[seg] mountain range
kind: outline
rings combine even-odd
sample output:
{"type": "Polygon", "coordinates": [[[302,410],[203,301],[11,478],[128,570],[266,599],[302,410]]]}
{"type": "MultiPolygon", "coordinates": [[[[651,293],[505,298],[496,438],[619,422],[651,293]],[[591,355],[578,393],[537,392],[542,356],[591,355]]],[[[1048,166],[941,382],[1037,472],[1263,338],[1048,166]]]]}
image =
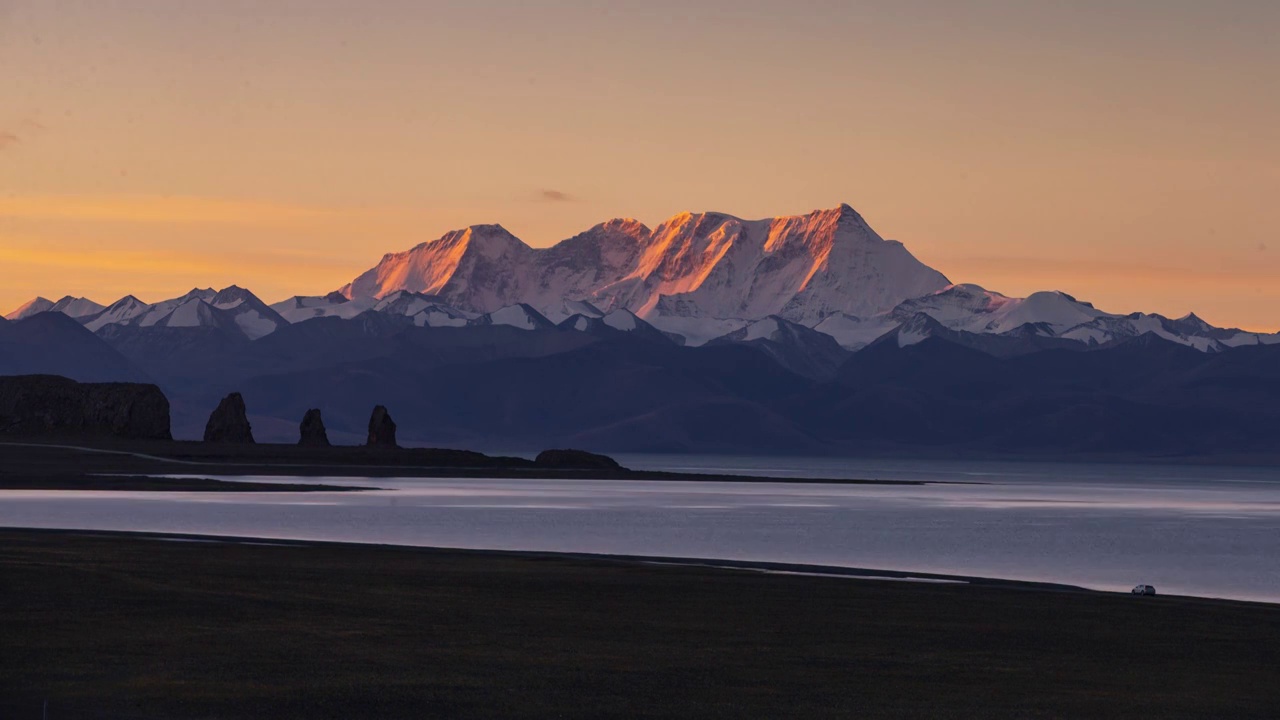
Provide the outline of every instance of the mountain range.
{"type": "Polygon", "coordinates": [[[632,219],[611,220],[548,248],[531,248],[497,224],[473,226],[393,254],[336,291],[267,304],[244,288],[202,289],[152,304],[129,295],[105,306],[84,298],[35,299],[0,320],[0,374],[48,372],[87,381],[153,379],[171,396],[176,437],[195,435],[214,400],[232,389],[245,393],[260,438],[288,438],[305,408],[322,405],[335,437],[357,436],[373,402],[401,403],[402,439],[513,448],[568,441],[593,449],[752,452],[850,452],[919,446],[958,451],[1111,451],[1123,447],[1146,453],[1276,451],[1275,411],[1242,393],[1277,395],[1266,361],[1280,358],[1280,336],[1213,327],[1194,315],[1112,314],[1058,291],[1013,298],[970,284],[957,284],[915,259],[902,244],[879,237],[849,205],[798,216],[749,221],[718,213],[681,214],[651,229],[632,219]],[[1152,436],[1123,443],[1140,420],[1152,436]]]}

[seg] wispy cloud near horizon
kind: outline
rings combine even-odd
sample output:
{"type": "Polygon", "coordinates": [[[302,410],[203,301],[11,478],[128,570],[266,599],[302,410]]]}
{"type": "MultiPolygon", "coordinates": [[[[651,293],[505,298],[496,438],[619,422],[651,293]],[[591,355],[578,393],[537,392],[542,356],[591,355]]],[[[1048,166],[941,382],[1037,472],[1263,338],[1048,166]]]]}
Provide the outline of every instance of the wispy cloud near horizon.
{"type": "Polygon", "coordinates": [[[552,189],[544,189],[539,191],[538,196],[539,199],[546,202],[572,202],[577,200],[576,197],[566,192],[552,189]]]}

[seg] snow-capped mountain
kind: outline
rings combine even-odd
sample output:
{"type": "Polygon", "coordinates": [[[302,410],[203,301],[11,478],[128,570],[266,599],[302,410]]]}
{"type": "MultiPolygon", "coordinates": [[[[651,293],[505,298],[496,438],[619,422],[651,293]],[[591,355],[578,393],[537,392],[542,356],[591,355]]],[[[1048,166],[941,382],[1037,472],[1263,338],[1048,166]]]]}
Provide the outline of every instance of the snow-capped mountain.
{"type": "Polygon", "coordinates": [[[123,326],[143,328],[220,327],[251,340],[270,334],[289,322],[248,291],[234,285],[220,291],[196,288],[182,296],[148,304],[129,294],[105,308],[83,298],[65,297],[57,303],[48,303],[39,298],[28,303],[13,314],[24,313],[30,315],[40,312],[59,312],[77,320],[89,330],[96,333],[109,326],[123,326]]]}
{"type": "Polygon", "coordinates": [[[1215,352],[1226,348],[1247,345],[1280,344],[1280,334],[1265,334],[1251,333],[1236,329],[1224,329],[1213,327],[1193,314],[1177,319],[1170,319],[1157,314],[1133,313],[1125,316],[1103,315],[1087,323],[1083,323],[1060,333],[1061,337],[1081,342],[1091,346],[1108,344],[1150,333],[1158,337],[1206,352],[1215,352]]]}
{"type": "Polygon", "coordinates": [[[476,225],[391,255],[341,289],[323,296],[299,296],[268,306],[243,287],[197,288],[180,297],[149,304],[129,295],[107,307],[69,295],[56,302],[38,297],[6,316],[12,320],[51,311],[69,315],[96,333],[107,327],[225,327],[251,341],[268,335],[287,324],[328,317],[351,319],[370,313],[409,320],[419,328],[495,324],[533,329],[554,327],[585,332],[651,330],[692,347],[712,341],[749,342],[803,326],[834,339],[844,350],[857,350],[891,334],[901,343],[937,335],[995,354],[1013,354],[1051,347],[1101,347],[1148,334],[1209,353],[1237,346],[1280,343],[1280,336],[1213,327],[1193,314],[1176,320],[1149,313],[1113,314],[1061,292],[1036,292],[1024,298],[1011,297],[971,284],[950,284],[943,275],[919,262],[900,243],[884,240],[848,205],[803,215],[750,221],[719,213],[681,213],[652,229],[633,219],[610,220],[548,248],[534,249],[498,225],[476,225]]]}
{"type": "Polygon", "coordinates": [[[191,297],[177,306],[149,325],[143,327],[141,323],[134,323],[140,327],[173,328],[194,328],[211,327],[235,334],[240,331],[236,318],[230,313],[220,309],[198,297],[191,297]]]}
{"type": "Polygon", "coordinates": [[[105,309],[102,305],[86,298],[69,296],[68,294],[56,302],[50,301],[42,297],[37,297],[5,316],[8,320],[19,320],[43,312],[58,312],[77,319],[99,313],[105,309]]]}
{"type": "Polygon", "coordinates": [[[947,278],[916,260],[900,243],[881,239],[851,207],[846,206],[799,216],[749,221],[718,213],[682,213],[651,230],[635,220],[612,220],[546,249],[533,249],[498,225],[480,225],[450,233],[405,252],[391,254],[340,291],[348,299],[381,298],[400,290],[432,294],[459,310],[484,313],[523,302],[554,320],[571,316],[565,303],[584,300],[604,311],[625,308],[661,328],[705,340],[776,313],[795,321],[813,323],[832,313],[873,314],[886,311],[903,301],[947,286],[947,278]],[[700,332],[689,325],[705,325],[711,330],[700,332]]]}
{"type": "Polygon", "coordinates": [[[548,319],[531,306],[527,304],[514,304],[480,316],[471,320],[466,324],[473,325],[504,325],[526,330],[547,329],[556,327],[548,319]]]}
{"type": "Polygon", "coordinates": [[[152,309],[151,305],[143,302],[132,295],[127,295],[109,306],[99,313],[81,318],[81,322],[92,332],[96,332],[107,325],[118,324],[128,324],[132,321],[145,315],[152,309]]]}
{"type": "Polygon", "coordinates": [[[371,309],[379,300],[372,298],[365,298],[357,300],[349,300],[345,295],[335,291],[323,296],[296,296],[269,306],[290,323],[295,323],[319,317],[335,317],[349,319],[371,309]]]}
{"type": "Polygon", "coordinates": [[[562,324],[566,319],[580,316],[587,318],[603,318],[606,313],[588,301],[582,300],[565,300],[558,309],[554,307],[543,314],[558,325],[562,324]]]}
{"type": "Polygon", "coordinates": [[[760,349],[781,365],[803,376],[824,380],[833,377],[838,367],[847,359],[849,352],[843,349],[831,336],[774,315],[752,323],[708,343],[709,346],[725,344],[742,344],[760,349]]]}
{"type": "Polygon", "coordinates": [[[626,309],[618,309],[609,313],[600,315],[574,314],[557,325],[564,329],[596,335],[605,335],[615,333],[624,333],[658,342],[683,344],[683,338],[670,336],[648,323],[626,309]]]}
{"type": "Polygon", "coordinates": [[[476,316],[458,310],[439,301],[439,297],[406,291],[397,291],[376,302],[372,309],[374,312],[409,317],[418,327],[459,327],[467,325],[476,316]]]}
{"type": "Polygon", "coordinates": [[[903,321],[918,313],[925,313],[947,328],[982,333],[1002,333],[1027,324],[1044,325],[1046,329],[1056,334],[1106,314],[1062,292],[1037,292],[1025,298],[1011,298],[972,284],[951,285],[935,293],[901,303],[888,314],[891,319],[903,321]]]}
{"type": "Polygon", "coordinates": [[[19,320],[33,315],[52,310],[54,303],[46,298],[38,296],[17,308],[3,317],[8,320],[19,320]]]}
{"type": "Polygon", "coordinates": [[[207,301],[212,307],[229,314],[245,336],[252,340],[272,333],[289,322],[248,290],[232,285],[220,291],[211,299],[207,301]]]}
{"type": "Polygon", "coordinates": [[[653,323],[652,316],[755,320],[775,314],[802,324],[812,324],[837,311],[861,316],[886,311],[900,302],[947,286],[946,277],[919,262],[898,242],[882,240],[849,205],[799,216],[750,221],[716,213],[682,214],[663,223],[652,234],[635,270],[623,279],[596,292],[596,297],[627,307],[653,323]]]}
{"type": "MultiPolygon", "coordinates": [[[[832,336],[846,349],[857,350],[890,333],[894,333],[904,345],[947,331],[986,336],[1055,338],[1079,343],[1084,346],[1100,346],[1150,333],[1167,340],[1208,352],[1239,345],[1280,343],[1280,335],[1248,333],[1240,330],[1215,328],[1194,315],[1175,320],[1154,314],[1114,315],[1062,292],[1037,292],[1025,298],[1013,298],[970,284],[949,286],[935,293],[905,301],[888,312],[863,318],[841,313],[829,316],[816,325],[814,329],[832,336]]],[[[1004,348],[1008,343],[994,342],[980,345],[1004,348]]],[[[1020,347],[1036,347],[1035,343],[1020,343],[1020,347]]],[[[967,338],[965,345],[977,342],[967,338]]]]}
{"type": "Polygon", "coordinates": [[[182,296],[162,301],[152,304],[148,310],[136,318],[129,319],[131,323],[143,327],[150,327],[156,325],[166,318],[179,307],[192,300],[210,301],[217,295],[217,291],[211,288],[204,289],[196,288],[182,296]]]}
{"type": "Polygon", "coordinates": [[[498,225],[479,225],[451,232],[434,241],[421,244],[408,251],[385,255],[378,265],[361,275],[339,291],[349,299],[381,298],[400,290],[438,296],[455,307],[478,313],[489,313],[522,301],[518,291],[528,273],[528,267],[536,251],[498,225]]]}

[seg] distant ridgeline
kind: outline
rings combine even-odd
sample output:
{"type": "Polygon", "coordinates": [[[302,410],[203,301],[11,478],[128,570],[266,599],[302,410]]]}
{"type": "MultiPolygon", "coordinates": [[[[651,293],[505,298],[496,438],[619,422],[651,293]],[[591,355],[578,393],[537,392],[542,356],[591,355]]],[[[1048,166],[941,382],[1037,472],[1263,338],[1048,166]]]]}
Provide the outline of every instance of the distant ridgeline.
{"type": "Polygon", "coordinates": [[[630,220],[609,221],[549,248],[533,249],[498,226],[474,226],[393,254],[337,292],[267,304],[243,288],[201,289],[153,304],[128,296],[108,306],[71,296],[55,302],[38,298],[0,322],[0,374],[50,373],[85,381],[155,381],[173,402],[173,434],[184,439],[251,437],[264,442],[297,442],[299,419],[318,409],[304,425],[309,443],[362,444],[374,433],[368,408],[380,403],[397,409],[399,443],[522,451],[565,446],[617,452],[979,454],[1058,456],[1080,453],[1166,457],[1197,455],[1280,456],[1280,335],[1213,327],[1194,315],[1112,314],[1058,291],[1017,298],[950,281],[871,229],[851,207],[804,214],[749,222],[719,213],[681,214],[652,229],[630,220]],[[243,396],[209,425],[208,412],[234,391],[243,396]]]}
{"type": "Polygon", "coordinates": [[[80,383],[63,377],[43,375],[0,376],[0,436],[37,436],[114,437],[132,439],[171,439],[169,401],[156,385],[132,383],[80,383]]]}

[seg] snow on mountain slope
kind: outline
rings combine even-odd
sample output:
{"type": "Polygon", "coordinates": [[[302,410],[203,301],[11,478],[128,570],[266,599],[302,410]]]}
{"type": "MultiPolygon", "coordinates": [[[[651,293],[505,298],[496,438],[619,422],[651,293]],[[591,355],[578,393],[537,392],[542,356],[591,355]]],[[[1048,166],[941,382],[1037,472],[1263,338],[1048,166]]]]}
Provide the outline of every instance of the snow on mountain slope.
{"type": "Polygon", "coordinates": [[[37,297],[14,310],[5,317],[10,320],[18,320],[42,312],[60,312],[70,317],[77,319],[97,314],[105,310],[104,306],[86,298],[69,296],[65,296],[56,302],[52,302],[42,297],[37,297]]]}
{"type": "Polygon", "coordinates": [[[833,378],[837,369],[850,355],[832,337],[775,315],[752,323],[734,332],[713,340],[707,345],[742,344],[760,349],[784,367],[802,376],[823,380],[833,378]]]}
{"type": "Polygon", "coordinates": [[[913,258],[900,243],[882,240],[848,205],[800,216],[747,221],[719,213],[679,214],[652,231],[635,220],[611,220],[549,248],[534,250],[497,225],[477,226],[453,232],[405,252],[390,254],[339,292],[349,298],[381,298],[400,289],[432,294],[459,310],[484,313],[522,302],[557,320],[581,313],[565,303],[585,300],[603,311],[625,308],[661,328],[705,341],[772,313],[812,324],[835,312],[870,314],[887,311],[902,301],[947,286],[946,278],[913,258]]]}
{"type": "Polygon", "coordinates": [[[516,304],[505,307],[471,320],[468,324],[475,325],[506,325],[526,330],[545,329],[556,327],[550,321],[539,313],[532,307],[526,304],[516,304]]]}
{"type": "Polygon", "coordinates": [[[1230,336],[1219,341],[1226,347],[1239,347],[1249,345],[1263,345],[1280,344],[1280,333],[1270,334],[1253,333],[1237,330],[1230,336]]]}
{"type": "Polygon", "coordinates": [[[591,303],[584,300],[565,300],[557,307],[553,306],[542,311],[547,318],[558,325],[570,317],[579,316],[590,318],[602,318],[606,313],[591,303]]]}
{"type": "Polygon", "coordinates": [[[9,320],[19,320],[42,312],[46,312],[52,309],[54,304],[53,302],[43,297],[38,296],[5,315],[5,318],[9,320]]]}
{"type": "Polygon", "coordinates": [[[79,319],[99,313],[105,309],[103,305],[83,297],[65,296],[51,306],[50,311],[60,312],[75,319],[79,319]]]}
{"type": "Polygon", "coordinates": [[[374,307],[379,301],[374,298],[365,298],[350,300],[344,295],[336,291],[324,296],[296,296],[269,306],[290,323],[295,323],[318,317],[337,317],[349,320],[374,307]]]}
{"type": "Polygon", "coordinates": [[[831,336],[845,349],[857,351],[899,326],[900,322],[890,318],[888,314],[878,315],[872,318],[864,319],[843,313],[835,313],[814,326],[815,330],[831,336]]]}
{"type": "Polygon", "coordinates": [[[376,312],[381,312],[409,316],[414,315],[432,305],[439,304],[439,297],[408,291],[397,291],[380,299],[372,308],[376,312]]]}
{"type": "Polygon", "coordinates": [[[1064,293],[1056,292],[1037,292],[1026,298],[1011,298],[973,284],[951,285],[933,294],[903,302],[891,311],[890,318],[904,320],[918,313],[929,315],[946,328],[983,333],[1002,333],[1027,324],[1041,324],[1060,332],[1107,314],[1064,293]]]}
{"type": "Polygon", "coordinates": [[[380,299],[398,290],[405,290],[438,296],[445,302],[460,309],[484,313],[495,311],[519,301],[517,289],[526,284],[535,251],[499,225],[478,225],[449,233],[436,240],[421,244],[406,252],[388,254],[373,268],[339,291],[349,299],[370,298],[380,299]]]}
{"type": "Polygon", "coordinates": [[[1061,292],[1037,292],[1026,298],[1011,298],[970,284],[952,286],[928,295],[903,302],[889,312],[867,318],[838,314],[826,318],[814,328],[832,336],[846,349],[860,349],[895,329],[900,343],[906,346],[932,335],[958,332],[1005,339],[984,344],[972,338],[964,340],[972,345],[1008,352],[1059,345],[1034,339],[1050,338],[1097,347],[1149,334],[1205,352],[1215,352],[1235,344],[1263,344],[1280,343],[1280,335],[1261,335],[1233,329],[1215,328],[1194,315],[1174,320],[1155,314],[1135,313],[1123,316],[1107,313],[1061,292]],[[1024,342],[1007,342],[1022,337],[1024,342]]]}
{"type": "MultiPolygon", "coordinates": [[[[1037,292],[1026,298],[1011,298],[972,284],[956,284],[923,296],[904,301],[888,312],[863,318],[841,313],[830,316],[814,326],[819,331],[831,335],[845,348],[855,350],[865,346],[887,333],[921,315],[929,317],[942,328],[980,334],[1000,334],[1031,329],[1042,334],[1056,335],[1082,323],[1110,316],[1061,292],[1037,292]]],[[[914,332],[925,332],[923,322],[916,318],[914,332]]],[[[904,337],[915,338],[909,327],[904,337]]]]}
{"type": "Polygon", "coordinates": [[[212,300],[218,292],[210,288],[204,289],[196,288],[177,298],[162,301],[152,304],[147,311],[135,319],[132,319],[132,323],[144,327],[151,327],[167,316],[180,306],[192,299],[198,299],[206,302],[212,300]]]}
{"type": "Polygon", "coordinates": [[[249,291],[234,285],[220,291],[196,288],[182,296],[150,304],[144,303],[131,295],[125,297],[98,313],[84,316],[79,320],[91,331],[96,332],[109,325],[123,325],[144,328],[155,327],[189,327],[206,326],[227,327],[249,339],[258,339],[289,323],[249,291]]]}
{"type": "Polygon", "coordinates": [[[625,309],[619,309],[602,316],[574,315],[558,324],[558,328],[598,335],[604,335],[622,333],[635,337],[640,337],[664,344],[684,342],[682,338],[673,338],[625,309]]]}
{"type": "Polygon", "coordinates": [[[626,306],[647,320],[655,316],[755,320],[775,313],[797,322],[814,324],[832,313],[871,314],[888,310],[901,301],[947,286],[947,278],[919,262],[899,243],[882,240],[850,206],[798,216],[749,221],[717,213],[681,214],[663,223],[653,233],[634,271],[619,281],[596,291],[593,299],[603,306],[626,306]]]}
{"type": "Polygon", "coordinates": [[[535,251],[530,275],[515,290],[522,300],[536,307],[550,319],[557,320],[561,314],[603,315],[605,311],[614,309],[618,305],[610,303],[600,306],[584,300],[592,297],[602,287],[617,281],[632,271],[651,234],[650,228],[633,219],[613,219],[548,248],[535,251]]]}
{"type": "Polygon", "coordinates": [[[80,319],[86,328],[95,333],[104,326],[112,324],[126,324],[150,311],[151,306],[131,295],[127,295],[106,308],[102,312],[80,319]]]}
{"type": "Polygon", "coordinates": [[[1157,314],[1133,313],[1129,315],[1101,317],[1087,323],[1083,323],[1062,333],[1061,337],[1078,341],[1090,345],[1102,345],[1140,336],[1149,333],[1161,338],[1197,349],[1203,352],[1214,352],[1241,345],[1271,344],[1280,343],[1280,335],[1273,335],[1250,333],[1235,329],[1220,329],[1209,325],[1193,314],[1179,319],[1170,319],[1157,314]]]}
{"type": "Polygon", "coordinates": [[[413,314],[411,318],[416,326],[423,327],[460,327],[468,325],[473,318],[473,316],[446,305],[440,304],[433,304],[425,307],[413,314]]]}
{"type": "Polygon", "coordinates": [[[233,285],[219,291],[209,302],[211,306],[228,314],[247,338],[253,340],[267,335],[290,323],[251,292],[238,286],[233,285]]]}
{"type": "Polygon", "coordinates": [[[747,325],[751,321],[744,319],[736,318],[722,319],[691,316],[651,314],[644,318],[647,322],[665,333],[684,338],[684,344],[691,346],[701,346],[714,339],[735,331],[747,325]]]}
{"type": "Polygon", "coordinates": [[[628,310],[624,309],[619,309],[604,315],[601,319],[604,324],[617,330],[628,332],[635,331],[644,323],[634,314],[628,310]]]}
{"type": "Polygon", "coordinates": [[[458,327],[467,325],[470,320],[476,318],[474,314],[465,313],[439,301],[438,296],[427,295],[408,291],[396,291],[377,301],[372,310],[380,313],[410,317],[418,327],[458,327]]]}
{"type": "Polygon", "coordinates": [[[179,328],[216,327],[235,335],[243,333],[232,313],[217,308],[198,296],[191,296],[153,324],[152,327],[179,328]]]}

